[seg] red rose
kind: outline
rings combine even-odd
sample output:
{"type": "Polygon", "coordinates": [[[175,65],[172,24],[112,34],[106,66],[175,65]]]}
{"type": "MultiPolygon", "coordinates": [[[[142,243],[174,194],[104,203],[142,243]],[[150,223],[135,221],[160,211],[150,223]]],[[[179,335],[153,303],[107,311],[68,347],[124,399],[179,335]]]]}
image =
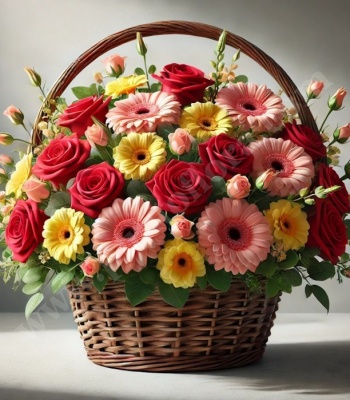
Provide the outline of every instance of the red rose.
{"type": "Polygon", "coordinates": [[[17,261],[25,263],[33,252],[43,241],[42,233],[45,220],[48,218],[41,209],[39,209],[38,204],[31,200],[23,201],[25,200],[18,200],[11,214],[5,233],[5,240],[8,247],[12,250],[13,254],[12,258],[17,261]]]}
{"type": "Polygon", "coordinates": [[[93,165],[85,169],[79,171],[76,176],[74,183],[69,190],[71,197],[71,207],[77,211],[81,211],[92,218],[97,218],[103,208],[110,206],[116,198],[120,197],[124,187],[124,182],[123,175],[115,168],[111,166],[106,162],[93,165]]]}
{"type": "Polygon", "coordinates": [[[162,167],[146,185],[150,190],[158,202],[158,206],[164,210],[174,214],[192,214],[200,212],[203,210],[212,191],[211,179],[205,173],[203,165],[195,163],[189,163],[173,159],[166,165],[162,167]]]}
{"type": "Polygon", "coordinates": [[[297,145],[304,148],[305,152],[311,156],[314,162],[315,162],[326,156],[326,152],[327,150],[323,143],[321,135],[310,128],[306,126],[288,123],[286,123],[285,127],[282,131],[278,136],[283,138],[285,140],[290,140],[297,145]]]}
{"type": "Polygon", "coordinates": [[[341,216],[346,213],[350,213],[350,204],[349,195],[347,190],[343,182],[339,176],[333,168],[328,166],[324,164],[320,164],[317,171],[315,182],[315,186],[322,186],[326,188],[336,185],[340,186],[341,188],[334,192],[327,195],[327,199],[328,199],[335,205],[341,216]]]}
{"type": "Polygon", "coordinates": [[[61,184],[65,185],[69,179],[73,178],[82,167],[89,156],[91,149],[89,143],[85,140],[80,140],[76,135],[70,136],[62,136],[52,140],[42,153],[37,157],[36,162],[32,169],[33,174],[42,180],[49,181],[57,187],[61,184]]]}
{"type": "Polygon", "coordinates": [[[173,63],[165,66],[159,76],[152,73],[152,77],[162,83],[162,91],[175,95],[177,99],[181,104],[183,106],[199,101],[203,101],[204,92],[205,88],[215,83],[211,80],[204,77],[204,72],[194,67],[184,64],[179,64],[173,63]]]}
{"type": "Polygon", "coordinates": [[[103,96],[98,97],[94,96],[91,96],[77,101],[67,107],[57,120],[57,125],[68,128],[74,133],[81,137],[85,132],[88,127],[94,124],[92,116],[103,123],[104,123],[106,119],[106,115],[108,111],[108,105],[110,101],[110,97],[103,101],[103,96]]]}
{"type": "Polygon", "coordinates": [[[339,260],[339,257],[344,253],[348,242],[346,228],[342,219],[342,218],[334,204],[327,198],[325,199],[317,199],[315,206],[315,214],[311,216],[308,220],[310,227],[308,241],[306,246],[311,247],[320,247],[321,255],[324,259],[329,260],[335,265],[339,260]]]}
{"type": "Polygon", "coordinates": [[[199,155],[203,164],[205,165],[207,174],[211,176],[217,175],[222,177],[226,180],[237,174],[245,175],[251,173],[254,158],[249,149],[242,143],[236,139],[230,137],[225,134],[220,134],[203,143],[198,146],[199,151],[199,155]]]}

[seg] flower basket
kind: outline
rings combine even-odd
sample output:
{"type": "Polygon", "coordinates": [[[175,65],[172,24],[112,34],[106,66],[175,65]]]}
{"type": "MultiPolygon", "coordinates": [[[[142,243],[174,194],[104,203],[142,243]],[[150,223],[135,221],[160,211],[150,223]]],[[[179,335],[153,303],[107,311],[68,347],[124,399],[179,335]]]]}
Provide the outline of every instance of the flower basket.
{"type": "MultiPolygon", "coordinates": [[[[350,199],[342,180],[330,166],[330,149],[333,142],[344,143],[350,136],[350,126],[335,129],[327,149],[319,132],[330,113],[341,108],[345,90],[340,90],[328,100],[329,112],[319,130],[307,102],[318,97],[322,89],[319,83],[311,88],[306,101],[285,71],[264,52],[243,38],[209,25],[185,21],[163,21],[133,27],[107,37],[88,49],[65,70],[47,94],[34,122],[29,150],[17,165],[13,175],[8,180],[1,224],[7,246],[1,265],[6,282],[13,276],[16,285],[24,283],[23,292],[31,296],[26,308],[27,318],[43,300],[43,289],[48,281],[54,293],[67,286],[73,315],[89,359],[100,366],[129,370],[161,372],[172,371],[200,371],[244,366],[262,359],[282,294],[306,281],[305,296],[314,295],[328,311],[329,303],[326,292],[310,280],[322,281],[334,277],[349,276],[346,214],[350,212],[350,199]],[[145,37],[172,34],[196,36],[217,41],[213,80],[194,67],[176,65],[186,85],[178,89],[178,78],[172,79],[173,70],[155,74],[156,66],[146,67],[145,37]],[[79,73],[97,58],[136,38],[138,53],[143,56],[146,71],[159,81],[153,88],[141,67],[120,84],[119,78],[124,72],[124,60],[117,54],[120,64],[109,69],[108,77],[118,78],[113,85],[103,87],[97,76],[94,86],[73,88],[79,101],[68,106],[60,96],[79,73]],[[258,88],[240,76],[231,83],[217,79],[224,72],[222,61],[226,44],[248,56],[272,76],[295,108],[295,112],[289,115],[281,99],[263,85],[258,88]],[[242,106],[246,114],[236,115],[234,90],[247,90],[251,96],[242,106]],[[254,96],[263,98],[271,107],[260,108],[261,118],[251,118],[255,109],[254,96]],[[121,109],[126,103],[135,115],[126,122],[121,109]],[[325,214],[335,230],[330,236],[322,218],[325,214]],[[203,126],[191,132],[194,115],[203,126]],[[195,75],[195,81],[187,87],[187,73],[195,75]],[[161,109],[156,117],[151,113],[154,105],[161,109]],[[208,113],[198,118],[201,106],[208,113]]],[[[24,125],[22,112],[11,105],[6,112],[15,125],[24,125]]],[[[43,91],[40,76],[33,69],[26,69],[31,81],[43,91]]],[[[1,133],[0,140],[5,144],[14,140],[10,134],[1,133]]],[[[350,176],[349,162],[343,178],[350,176]]]]}

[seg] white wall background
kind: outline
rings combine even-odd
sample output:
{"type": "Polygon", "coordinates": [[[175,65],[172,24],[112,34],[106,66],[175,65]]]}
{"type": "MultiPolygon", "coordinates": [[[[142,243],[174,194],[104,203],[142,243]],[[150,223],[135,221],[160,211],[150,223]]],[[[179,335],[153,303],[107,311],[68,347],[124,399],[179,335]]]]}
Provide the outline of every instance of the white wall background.
{"type": "MultiPolygon", "coordinates": [[[[23,68],[27,66],[35,68],[42,76],[49,88],[69,64],[88,48],[106,36],[123,29],[139,24],[163,20],[186,20],[206,23],[220,27],[244,37],[262,49],[283,67],[303,93],[309,81],[315,79],[325,81],[325,96],[311,107],[315,115],[324,116],[327,110],[326,99],[342,86],[348,89],[349,94],[344,103],[345,110],[334,113],[328,121],[333,126],[350,123],[350,54],[349,48],[350,34],[350,4],[348,0],[133,0],[124,1],[106,0],[0,0],[0,112],[12,103],[23,111],[27,121],[33,121],[39,106],[38,93],[29,83],[23,68]]],[[[155,63],[159,69],[168,62],[182,62],[195,65],[205,71],[210,71],[209,60],[213,58],[214,42],[195,38],[164,36],[160,38],[146,39],[149,49],[148,57],[150,62],[155,63]]],[[[325,312],[315,299],[305,299],[303,288],[298,288],[290,295],[283,295],[280,310],[286,312],[325,312]]],[[[350,281],[339,285],[335,279],[323,285],[330,297],[332,312],[350,312],[348,297],[350,281]]],[[[0,311],[23,311],[27,296],[12,292],[10,285],[5,286],[0,281],[0,311]]],[[[246,73],[255,83],[267,83],[272,90],[278,90],[278,85],[257,66],[242,55],[237,73],[246,73]]],[[[117,52],[128,56],[129,73],[142,62],[133,43],[120,48],[117,52]]],[[[23,130],[15,127],[4,117],[0,117],[0,131],[24,137],[23,130]]],[[[98,61],[80,75],[77,84],[90,83],[93,71],[102,70],[102,64],[98,61]]],[[[344,146],[341,165],[349,159],[349,146],[344,146]]],[[[0,150],[10,153],[19,149],[18,144],[0,150]]],[[[235,51],[226,51],[228,62],[235,51]]],[[[68,91],[66,97],[71,98],[68,91]]]]}

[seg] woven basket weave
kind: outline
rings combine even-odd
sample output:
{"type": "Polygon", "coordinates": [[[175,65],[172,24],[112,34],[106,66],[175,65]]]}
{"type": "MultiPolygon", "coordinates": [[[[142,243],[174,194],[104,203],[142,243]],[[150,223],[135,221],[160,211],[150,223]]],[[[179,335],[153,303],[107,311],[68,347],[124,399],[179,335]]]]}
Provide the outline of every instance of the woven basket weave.
{"type": "MultiPolygon", "coordinates": [[[[243,282],[234,281],[229,291],[225,293],[209,288],[205,290],[193,289],[185,306],[181,310],[165,304],[158,293],[153,294],[147,301],[136,307],[132,307],[126,299],[123,284],[110,282],[106,286],[102,293],[98,293],[91,282],[87,280],[80,286],[67,286],[73,313],[89,359],[100,365],[113,368],[144,371],[196,371],[236,367],[258,361],[263,355],[278,306],[279,297],[266,298],[264,290],[261,294],[251,295],[243,282]]],[[[130,41],[135,41],[137,31],[144,37],[160,35],[179,34],[203,37],[217,41],[223,29],[199,23],[179,21],[164,21],[132,27],[109,36],[97,43],[80,56],[66,69],[53,86],[48,94],[48,99],[60,96],[72,81],[85,67],[108,51],[130,41]]],[[[226,44],[240,50],[260,65],[276,80],[295,107],[303,124],[317,131],[315,121],[300,92],[284,70],[270,57],[254,45],[240,37],[228,32],[226,44]]],[[[38,125],[44,115],[44,108],[40,108],[33,129],[33,143],[38,143],[40,136],[38,125]]]]}

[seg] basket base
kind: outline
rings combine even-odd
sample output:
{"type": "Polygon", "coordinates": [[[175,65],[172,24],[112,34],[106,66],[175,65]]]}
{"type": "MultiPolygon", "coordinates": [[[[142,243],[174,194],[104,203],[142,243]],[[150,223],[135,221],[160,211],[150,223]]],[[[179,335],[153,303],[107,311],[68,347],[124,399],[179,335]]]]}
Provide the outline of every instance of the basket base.
{"type": "Polygon", "coordinates": [[[242,281],[234,281],[227,292],[221,292],[211,288],[203,290],[193,289],[188,300],[183,308],[177,309],[165,303],[157,292],[152,295],[143,303],[133,308],[126,298],[123,284],[119,282],[108,283],[102,292],[98,293],[90,281],[86,281],[80,286],[67,286],[74,317],[89,359],[97,365],[124,370],[157,372],[204,371],[239,367],[259,361],[263,356],[265,348],[278,308],[279,296],[267,299],[264,292],[252,295],[242,281]]]}

